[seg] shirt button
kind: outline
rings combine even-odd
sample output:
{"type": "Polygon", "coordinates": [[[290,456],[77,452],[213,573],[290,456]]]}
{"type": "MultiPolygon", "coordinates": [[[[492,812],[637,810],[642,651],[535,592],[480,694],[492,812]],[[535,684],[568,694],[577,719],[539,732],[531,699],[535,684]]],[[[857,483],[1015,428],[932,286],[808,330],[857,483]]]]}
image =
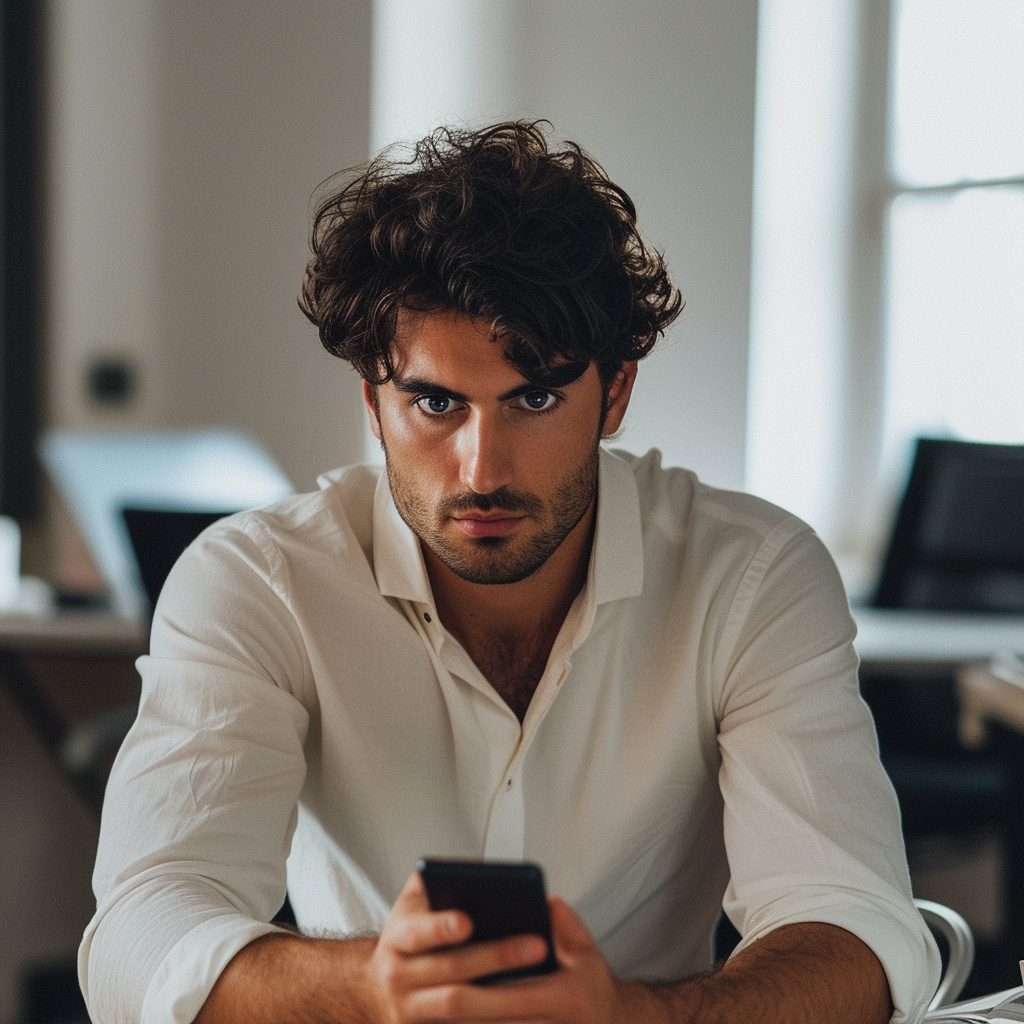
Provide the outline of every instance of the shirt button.
{"type": "Polygon", "coordinates": [[[424,613],[424,618],[427,623],[431,623],[432,621],[431,615],[428,613],[424,613]]]}
{"type": "Polygon", "coordinates": [[[508,778],[506,782],[506,790],[508,790],[512,788],[513,782],[512,778],[508,778]]]}

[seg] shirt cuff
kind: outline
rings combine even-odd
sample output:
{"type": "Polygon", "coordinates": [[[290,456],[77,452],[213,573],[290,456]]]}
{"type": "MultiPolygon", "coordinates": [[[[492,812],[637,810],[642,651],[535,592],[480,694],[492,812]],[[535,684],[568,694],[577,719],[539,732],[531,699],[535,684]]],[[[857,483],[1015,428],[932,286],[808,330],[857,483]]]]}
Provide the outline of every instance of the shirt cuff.
{"type": "Polygon", "coordinates": [[[286,930],[275,925],[256,921],[239,914],[225,914],[206,920],[189,931],[171,949],[151,981],[144,1000],[140,1024],[191,1024],[202,1007],[215,983],[226,966],[239,950],[262,935],[286,930]]]}
{"type": "Polygon", "coordinates": [[[867,945],[880,961],[887,976],[894,1010],[889,1024],[910,1024],[921,1020],[939,982],[941,963],[937,946],[926,925],[911,903],[906,906],[878,905],[867,898],[837,899],[835,890],[822,889],[816,897],[803,894],[799,908],[772,918],[770,926],[755,929],[740,942],[733,955],[776,928],[789,924],[814,922],[835,925],[853,934],[867,945]]]}

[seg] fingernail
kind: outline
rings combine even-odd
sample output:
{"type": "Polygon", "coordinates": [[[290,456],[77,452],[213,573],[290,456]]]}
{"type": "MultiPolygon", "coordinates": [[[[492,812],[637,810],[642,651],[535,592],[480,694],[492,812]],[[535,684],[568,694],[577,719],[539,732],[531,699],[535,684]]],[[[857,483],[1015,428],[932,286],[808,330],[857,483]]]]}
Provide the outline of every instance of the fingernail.
{"type": "Polygon", "coordinates": [[[541,959],[546,951],[546,945],[542,939],[534,936],[527,936],[519,941],[517,951],[519,957],[522,962],[532,962],[541,959]]]}

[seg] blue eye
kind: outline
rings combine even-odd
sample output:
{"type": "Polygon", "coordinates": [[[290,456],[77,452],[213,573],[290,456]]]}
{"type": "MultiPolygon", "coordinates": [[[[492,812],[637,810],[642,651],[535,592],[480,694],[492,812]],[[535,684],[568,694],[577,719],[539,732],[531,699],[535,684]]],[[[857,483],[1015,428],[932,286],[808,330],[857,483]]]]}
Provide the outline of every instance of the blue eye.
{"type": "Polygon", "coordinates": [[[446,396],[440,395],[429,395],[419,400],[421,407],[425,408],[429,413],[437,415],[443,414],[449,411],[451,404],[451,399],[446,396]]]}
{"type": "Polygon", "coordinates": [[[557,400],[555,395],[543,390],[537,390],[528,392],[522,395],[519,400],[522,406],[532,411],[542,411],[550,407],[557,400]]]}

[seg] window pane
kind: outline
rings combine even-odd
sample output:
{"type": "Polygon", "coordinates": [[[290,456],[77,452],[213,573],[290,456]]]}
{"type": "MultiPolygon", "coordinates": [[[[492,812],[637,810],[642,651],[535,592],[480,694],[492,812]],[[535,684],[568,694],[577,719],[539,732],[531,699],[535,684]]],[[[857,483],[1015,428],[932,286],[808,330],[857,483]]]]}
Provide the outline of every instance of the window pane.
{"type": "Polygon", "coordinates": [[[895,6],[894,97],[894,122],[891,142],[894,176],[905,184],[936,184],[1024,175],[1024,0],[898,0],[895,6]]]}
{"type": "Polygon", "coordinates": [[[970,189],[952,194],[903,195],[893,203],[890,219],[887,396],[887,435],[890,459],[898,459],[908,439],[919,433],[951,435],[973,440],[1024,443],[1024,207],[1024,187],[1004,186],[970,189]]]}

